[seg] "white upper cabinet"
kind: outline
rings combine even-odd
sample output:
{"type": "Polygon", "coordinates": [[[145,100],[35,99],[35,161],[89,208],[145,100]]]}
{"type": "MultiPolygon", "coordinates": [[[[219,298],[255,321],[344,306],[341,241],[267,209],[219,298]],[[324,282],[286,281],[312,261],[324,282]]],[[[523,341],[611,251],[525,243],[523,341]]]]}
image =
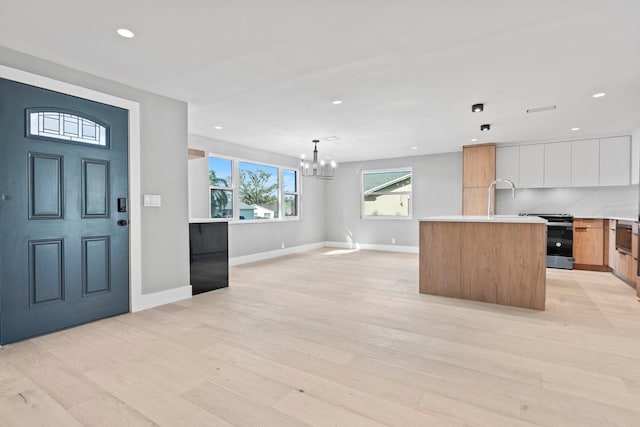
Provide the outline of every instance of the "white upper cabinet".
{"type": "Polygon", "coordinates": [[[537,144],[535,145],[524,145],[520,146],[519,159],[519,164],[520,168],[519,175],[519,180],[520,188],[541,188],[544,184],[544,164],[545,156],[544,154],[545,144],[537,144]]]}
{"type": "Polygon", "coordinates": [[[605,138],[600,139],[600,175],[599,186],[619,186],[630,185],[631,181],[631,145],[629,136],[605,138]]]}
{"type": "MultiPolygon", "coordinates": [[[[505,178],[510,180],[515,184],[516,188],[520,187],[519,182],[519,166],[520,156],[519,152],[520,148],[519,146],[508,146],[504,147],[496,147],[496,178],[505,178]]],[[[497,188],[511,188],[508,184],[497,182],[497,188]]]]}
{"type": "Polygon", "coordinates": [[[572,146],[571,165],[571,186],[576,187],[591,187],[599,185],[599,178],[600,148],[598,139],[593,139],[589,140],[571,141],[572,146]]]}
{"type": "Polygon", "coordinates": [[[571,142],[561,142],[559,143],[549,143],[544,145],[544,187],[548,188],[561,187],[567,187],[571,186],[571,162],[572,146],[571,142]]]}

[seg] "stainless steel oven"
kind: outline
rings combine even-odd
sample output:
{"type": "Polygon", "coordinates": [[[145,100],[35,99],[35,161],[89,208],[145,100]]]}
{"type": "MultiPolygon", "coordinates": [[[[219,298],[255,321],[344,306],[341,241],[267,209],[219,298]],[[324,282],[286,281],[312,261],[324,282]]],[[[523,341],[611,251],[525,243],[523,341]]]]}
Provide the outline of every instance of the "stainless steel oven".
{"type": "Polygon", "coordinates": [[[574,258],[573,257],[573,217],[569,214],[549,214],[527,213],[521,213],[520,216],[538,216],[547,220],[547,267],[552,268],[569,269],[573,269],[574,258]]]}

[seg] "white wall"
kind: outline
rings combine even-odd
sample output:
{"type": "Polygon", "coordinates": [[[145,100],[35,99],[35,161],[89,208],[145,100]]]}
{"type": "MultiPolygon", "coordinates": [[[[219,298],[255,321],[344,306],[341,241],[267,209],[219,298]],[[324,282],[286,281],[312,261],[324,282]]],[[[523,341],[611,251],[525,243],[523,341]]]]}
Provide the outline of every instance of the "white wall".
{"type": "Polygon", "coordinates": [[[333,242],[354,243],[378,245],[391,245],[392,238],[396,239],[396,246],[418,246],[418,218],[439,215],[460,214],[462,209],[462,152],[451,153],[338,164],[335,180],[327,182],[326,191],[327,208],[326,221],[326,240],[333,242]],[[369,170],[409,167],[413,170],[412,184],[413,188],[413,220],[403,220],[361,219],[360,188],[362,170],[369,170]]]}
{"type": "Polygon", "coordinates": [[[8,49],[0,46],[0,64],[60,81],[136,102],[140,105],[141,160],[140,165],[141,193],[162,194],[162,208],[142,208],[141,225],[131,224],[141,227],[142,243],[142,294],[149,294],[189,286],[187,190],[187,107],[186,103],[149,93],[8,49]]]}
{"type": "MultiPolygon", "coordinates": [[[[283,245],[285,249],[293,247],[323,242],[325,238],[325,182],[312,178],[302,178],[300,182],[301,220],[294,220],[251,223],[239,221],[229,223],[229,257],[233,258],[282,249],[283,245]]],[[[299,159],[196,135],[189,135],[189,148],[204,150],[208,154],[212,154],[295,169],[299,167],[299,159]]],[[[189,201],[191,218],[205,218],[209,215],[208,208],[209,199],[208,182],[208,159],[189,160],[189,201]]]]}

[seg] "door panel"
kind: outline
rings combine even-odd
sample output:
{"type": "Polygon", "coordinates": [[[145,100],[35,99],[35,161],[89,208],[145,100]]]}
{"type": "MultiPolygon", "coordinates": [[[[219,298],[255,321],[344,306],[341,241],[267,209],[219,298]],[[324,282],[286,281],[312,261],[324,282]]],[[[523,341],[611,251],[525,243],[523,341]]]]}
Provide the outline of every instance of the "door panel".
{"type": "Polygon", "coordinates": [[[64,260],[63,239],[55,239],[53,240],[29,241],[29,260],[28,267],[29,271],[30,305],[32,307],[40,304],[56,302],[63,300],[64,268],[64,260]]]}
{"type": "Polygon", "coordinates": [[[87,296],[98,293],[108,292],[110,288],[110,242],[109,236],[101,236],[103,237],[85,238],[82,239],[83,247],[83,295],[87,296]]]}
{"type": "Polygon", "coordinates": [[[30,204],[29,213],[30,219],[61,219],[63,215],[63,160],[62,156],[51,154],[34,153],[28,152],[28,174],[29,178],[28,195],[28,199],[30,204]]]}
{"type": "Polygon", "coordinates": [[[128,111],[119,108],[7,80],[0,79],[0,209],[0,343],[7,343],[125,312],[129,310],[128,227],[118,225],[118,220],[128,220],[128,213],[116,211],[116,199],[128,197],[128,111]]]}
{"type": "Polygon", "coordinates": [[[105,218],[109,216],[109,190],[110,186],[109,177],[109,161],[90,159],[82,159],[82,218],[97,218],[101,217],[105,218]]]}

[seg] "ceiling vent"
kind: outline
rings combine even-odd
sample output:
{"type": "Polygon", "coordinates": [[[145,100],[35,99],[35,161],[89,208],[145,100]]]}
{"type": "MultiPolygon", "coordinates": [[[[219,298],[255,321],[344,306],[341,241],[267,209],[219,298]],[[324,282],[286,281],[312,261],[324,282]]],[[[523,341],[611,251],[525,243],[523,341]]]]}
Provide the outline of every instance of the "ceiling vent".
{"type": "Polygon", "coordinates": [[[336,136],[330,136],[328,137],[323,138],[323,140],[328,142],[337,141],[342,139],[336,136]]]}
{"type": "Polygon", "coordinates": [[[555,105],[551,105],[553,106],[549,106],[536,108],[527,109],[526,112],[529,113],[535,113],[539,112],[555,110],[558,107],[555,105]]]}

